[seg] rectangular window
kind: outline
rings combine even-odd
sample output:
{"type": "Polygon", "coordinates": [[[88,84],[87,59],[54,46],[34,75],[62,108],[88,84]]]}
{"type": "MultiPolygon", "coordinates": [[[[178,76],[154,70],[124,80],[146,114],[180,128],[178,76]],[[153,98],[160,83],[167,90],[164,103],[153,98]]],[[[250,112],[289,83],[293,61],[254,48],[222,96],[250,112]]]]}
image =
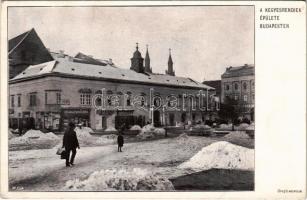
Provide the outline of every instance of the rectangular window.
{"type": "Polygon", "coordinates": [[[81,95],[80,93],[80,104],[83,105],[90,105],[91,103],[91,94],[82,93],[81,95]]]}
{"type": "Polygon", "coordinates": [[[58,92],[56,94],[56,104],[59,105],[61,104],[61,94],[62,93],[58,92]]]}
{"type": "Polygon", "coordinates": [[[14,101],[14,95],[11,95],[11,106],[12,108],[15,107],[15,102],[14,104],[15,99],[14,101]]]}
{"type": "Polygon", "coordinates": [[[18,94],[17,99],[17,106],[20,107],[21,107],[21,94],[18,94]]]}
{"type": "Polygon", "coordinates": [[[244,95],[243,97],[245,102],[247,102],[247,95],[244,95]]]}
{"type": "Polygon", "coordinates": [[[30,93],[30,106],[36,106],[37,105],[36,98],[36,93],[30,93]]]}
{"type": "Polygon", "coordinates": [[[238,96],[236,94],[234,97],[234,100],[238,100],[238,96]]]}
{"type": "Polygon", "coordinates": [[[48,92],[45,92],[45,103],[47,106],[48,102],[48,92]]]}
{"type": "Polygon", "coordinates": [[[61,91],[59,90],[45,90],[45,104],[48,105],[60,105],[62,100],[61,97],[61,91]]]}

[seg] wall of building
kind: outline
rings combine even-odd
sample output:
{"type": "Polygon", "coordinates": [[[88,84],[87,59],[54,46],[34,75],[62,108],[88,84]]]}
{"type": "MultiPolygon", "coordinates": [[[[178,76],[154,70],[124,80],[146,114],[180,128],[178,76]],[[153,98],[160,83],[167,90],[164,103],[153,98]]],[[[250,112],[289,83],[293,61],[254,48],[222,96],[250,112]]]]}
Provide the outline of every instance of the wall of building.
{"type": "MultiPolygon", "coordinates": [[[[80,89],[85,89],[87,88],[91,90],[91,97],[96,93],[94,92],[105,89],[105,92],[110,89],[115,95],[119,92],[125,94],[130,91],[132,96],[144,94],[146,101],[149,105],[150,90],[153,89],[154,93],[158,93],[162,98],[164,100],[166,100],[167,96],[171,94],[177,96],[187,94],[196,95],[199,93],[199,89],[186,89],[158,86],[143,85],[134,83],[124,83],[104,81],[79,79],[59,77],[52,76],[33,80],[10,84],[10,95],[15,95],[15,102],[14,113],[9,117],[20,117],[18,113],[26,111],[30,111],[32,116],[35,118],[35,112],[56,112],[60,113],[62,109],[70,109],[74,108],[79,109],[90,109],[90,126],[94,129],[99,129],[102,123],[102,117],[105,116],[106,124],[107,128],[113,128],[116,114],[116,110],[111,107],[109,108],[109,112],[101,113],[97,112],[91,105],[81,105],[80,98],[80,89]],[[62,105],[45,105],[45,90],[61,90],[61,95],[62,105]],[[29,93],[36,92],[37,94],[37,106],[33,107],[29,107],[29,93]],[[16,107],[17,103],[17,94],[22,94],[22,103],[21,107],[16,107]]],[[[174,123],[182,121],[182,113],[186,113],[186,121],[195,121],[193,122],[201,121],[206,118],[206,112],[200,111],[197,105],[195,106],[196,110],[191,112],[188,106],[189,104],[188,100],[185,100],[185,105],[186,111],[181,110],[177,111],[170,111],[159,109],[161,121],[168,125],[171,123],[170,119],[173,112],[174,117],[174,123]]],[[[140,115],[145,117],[145,121],[151,122],[151,113],[148,105],[145,110],[138,109],[133,106],[126,106],[125,109],[118,109],[121,110],[133,110],[127,112],[135,116],[139,116],[140,115]]],[[[121,104],[123,107],[123,95],[121,96],[121,104]]],[[[179,103],[182,105],[182,98],[179,103]]],[[[194,102],[198,104],[198,99],[194,102]]]]}
{"type": "Polygon", "coordinates": [[[249,110],[248,112],[242,115],[242,117],[244,117],[251,118],[250,113],[252,108],[253,109],[254,108],[255,100],[255,77],[251,75],[247,76],[243,76],[226,78],[222,78],[221,83],[221,102],[224,103],[227,96],[238,101],[240,104],[244,104],[248,108],[245,110],[249,110]],[[235,87],[236,83],[238,85],[237,90],[235,87]],[[246,84],[246,89],[243,88],[244,84],[246,84]],[[226,89],[228,85],[229,89],[226,89]],[[244,95],[245,97],[246,95],[247,99],[245,99],[244,95]]]}

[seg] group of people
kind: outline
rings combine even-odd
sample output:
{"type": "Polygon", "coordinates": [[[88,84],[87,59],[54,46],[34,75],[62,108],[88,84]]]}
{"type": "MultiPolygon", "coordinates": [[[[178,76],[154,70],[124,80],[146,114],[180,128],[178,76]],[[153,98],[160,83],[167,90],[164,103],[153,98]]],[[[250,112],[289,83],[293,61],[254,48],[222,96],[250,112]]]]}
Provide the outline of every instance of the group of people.
{"type": "MultiPolygon", "coordinates": [[[[65,131],[63,139],[63,143],[62,148],[65,148],[65,153],[66,167],[69,167],[74,165],[74,161],[76,154],[77,151],[76,150],[77,148],[80,149],[80,147],[77,136],[76,132],[74,131],[75,127],[75,124],[72,122],[70,122],[67,130],[65,131]],[[71,153],[71,157],[70,155],[71,153]]],[[[122,152],[122,148],[124,143],[124,139],[122,135],[123,128],[121,128],[120,127],[119,132],[117,139],[118,148],[118,152],[122,152]]],[[[124,127],[124,126],[125,125],[121,126],[124,127]]]]}

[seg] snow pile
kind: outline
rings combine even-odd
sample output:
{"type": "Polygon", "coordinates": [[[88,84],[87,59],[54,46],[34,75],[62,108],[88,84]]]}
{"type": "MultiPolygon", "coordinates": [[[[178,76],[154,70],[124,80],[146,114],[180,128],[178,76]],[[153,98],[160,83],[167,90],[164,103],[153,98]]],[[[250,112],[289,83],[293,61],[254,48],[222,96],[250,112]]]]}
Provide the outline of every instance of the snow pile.
{"type": "Polygon", "coordinates": [[[184,123],[182,122],[176,122],[176,127],[183,127],[184,125],[184,123]]]}
{"type": "Polygon", "coordinates": [[[155,136],[153,132],[140,132],[136,137],[141,140],[144,140],[154,138],[155,136]]]}
{"type": "Polygon", "coordinates": [[[158,136],[165,136],[165,132],[166,132],[164,128],[155,128],[154,130],[154,134],[158,136]]]}
{"type": "Polygon", "coordinates": [[[52,132],[49,132],[45,134],[49,139],[59,140],[60,138],[52,132]]]}
{"type": "Polygon", "coordinates": [[[236,131],[232,132],[224,136],[224,138],[229,139],[249,139],[249,136],[243,131],[236,131]]]}
{"type": "Polygon", "coordinates": [[[165,136],[166,130],[163,128],[156,128],[150,124],[149,124],[145,126],[144,126],[141,131],[136,137],[139,139],[143,140],[148,139],[155,138],[163,136],[165,136]]]}
{"type": "Polygon", "coordinates": [[[104,130],[106,131],[109,132],[107,131],[112,132],[116,132],[117,130],[113,127],[109,127],[106,129],[104,130]]]}
{"type": "Polygon", "coordinates": [[[161,177],[155,175],[151,173],[144,169],[136,168],[131,169],[133,170],[119,169],[113,169],[97,171],[91,174],[86,180],[82,181],[78,179],[67,181],[63,190],[82,191],[149,191],[147,190],[153,191],[157,191],[174,190],[172,183],[168,179],[161,177]]]}
{"type": "Polygon", "coordinates": [[[250,125],[246,123],[241,123],[240,125],[236,127],[236,130],[243,131],[247,129],[250,125]]]}
{"type": "Polygon", "coordinates": [[[17,136],[10,131],[12,130],[8,130],[8,138],[11,139],[16,137],[17,136]]]}
{"type": "Polygon", "coordinates": [[[252,123],[245,129],[247,130],[251,130],[249,131],[255,130],[255,125],[256,124],[252,123]]]}
{"type": "Polygon", "coordinates": [[[138,125],[134,125],[129,129],[132,130],[138,130],[139,131],[143,129],[138,125]]]}
{"type": "Polygon", "coordinates": [[[149,124],[147,125],[146,125],[141,129],[141,133],[154,131],[155,127],[153,125],[149,124]]]}
{"type": "Polygon", "coordinates": [[[22,136],[20,138],[28,139],[32,139],[37,141],[48,140],[59,140],[59,137],[55,135],[55,134],[51,132],[47,133],[44,133],[39,130],[30,130],[28,131],[22,136]]]}
{"type": "Polygon", "coordinates": [[[104,135],[99,137],[91,135],[91,134],[89,133],[94,131],[90,128],[86,127],[81,128],[81,129],[77,127],[75,130],[80,146],[97,146],[111,144],[115,144],[117,139],[117,135],[113,134],[108,135],[104,135]]]}
{"type": "Polygon", "coordinates": [[[26,145],[30,143],[30,142],[29,138],[27,138],[20,136],[22,137],[16,137],[9,140],[9,144],[12,145],[26,145]]]}
{"type": "Polygon", "coordinates": [[[77,136],[77,137],[79,140],[88,139],[92,138],[92,136],[89,131],[89,130],[84,127],[81,128],[77,127],[73,130],[76,132],[77,136]]]}
{"type": "Polygon", "coordinates": [[[58,143],[60,142],[60,138],[53,133],[51,132],[45,134],[39,130],[28,130],[24,135],[19,137],[15,137],[9,140],[9,144],[12,146],[23,145],[27,145],[32,149],[52,148],[53,147],[58,143]]]}
{"type": "Polygon", "coordinates": [[[82,127],[82,129],[90,133],[94,133],[94,131],[89,127],[82,127]]]}
{"type": "Polygon", "coordinates": [[[196,125],[193,127],[191,128],[198,129],[211,129],[211,127],[207,125],[198,124],[200,125],[196,125]]]}
{"type": "Polygon", "coordinates": [[[224,141],[219,141],[221,142],[216,142],[210,145],[205,147],[195,155],[189,160],[180,165],[179,164],[179,168],[189,168],[198,171],[207,170],[212,168],[225,169],[235,169],[250,170],[254,170],[254,150],[243,147],[229,143],[224,141]]]}
{"type": "Polygon", "coordinates": [[[219,127],[220,130],[226,130],[224,131],[228,130],[226,131],[231,130],[232,130],[232,124],[220,124],[219,127]]]}

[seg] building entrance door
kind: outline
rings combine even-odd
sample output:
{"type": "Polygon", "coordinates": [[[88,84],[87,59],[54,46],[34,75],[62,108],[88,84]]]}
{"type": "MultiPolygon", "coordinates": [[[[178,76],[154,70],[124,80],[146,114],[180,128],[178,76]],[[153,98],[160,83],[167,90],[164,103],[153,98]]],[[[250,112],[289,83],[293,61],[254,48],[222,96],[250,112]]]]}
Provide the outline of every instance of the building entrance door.
{"type": "Polygon", "coordinates": [[[154,113],[154,126],[157,127],[161,126],[160,116],[160,112],[157,110],[155,110],[154,113]]]}
{"type": "Polygon", "coordinates": [[[102,116],[102,129],[106,129],[107,127],[107,123],[106,116],[102,116]]]}
{"type": "Polygon", "coordinates": [[[169,116],[169,120],[170,126],[174,126],[175,125],[174,118],[174,113],[170,113],[169,116]]]}
{"type": "Polygon", "coordinates": [[[181,122],[185,122],[186,120],[186,113],[182,113],[181,116],[181,122]]]}

